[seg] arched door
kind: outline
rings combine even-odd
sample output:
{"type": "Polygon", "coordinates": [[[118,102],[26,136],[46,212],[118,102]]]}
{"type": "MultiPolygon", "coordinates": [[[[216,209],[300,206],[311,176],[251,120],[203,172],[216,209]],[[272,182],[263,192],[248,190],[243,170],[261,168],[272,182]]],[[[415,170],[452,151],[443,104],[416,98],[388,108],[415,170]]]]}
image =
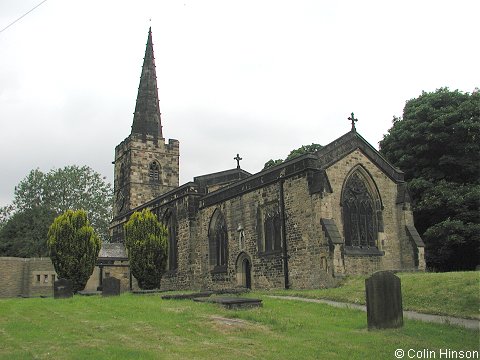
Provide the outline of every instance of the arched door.
{"type": "Polygon", "coordinates": [[[251,289],[251,268],[250,261],[247,259],[249,258],[244,258],[242,262],[242,271],[244,275],[244,284],[241,284],[248,289],[251,289]]]}
{"type": "Polygon", "coordinates": [[[242,287],[249,289],[251,289],[252,285],[252,281],[251,268],[252,268],[250,256],[244,252],[243,252],[238,256],[236,264],[237,280],[237,284],[242,287]]]}

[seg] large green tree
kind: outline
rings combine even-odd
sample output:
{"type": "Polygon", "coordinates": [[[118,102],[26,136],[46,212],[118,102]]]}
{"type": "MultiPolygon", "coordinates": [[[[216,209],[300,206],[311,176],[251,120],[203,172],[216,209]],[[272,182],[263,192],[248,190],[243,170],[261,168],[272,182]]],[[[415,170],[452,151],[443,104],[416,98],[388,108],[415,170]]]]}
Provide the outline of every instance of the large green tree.
{"type": "Polygon", "coordinates": [[[111,219],[112,203],[112,189],[110,184],[106,182],[104,177],[87,166],[78,167],[80,166],[73,165],[58,169],[53,169],[47,173],[43,173],[37,169],[30,172],[25,179],[22,180],[15,189],[15,195],[13,203],[17,210],[23,210],[31,208],[33,206],[43,206],[52,210],[58,215],[68,210],[84,209],[88,212],[92,226],[102,238],[104,241],[107,237],[109,223],[111,219]]]}
{"type": "Polygon", "coordinates": [[[111,185],[102,176],[86,166],[79,167],[74,165],[52,170],[46,174],[38,169],[32,170],[15,188],[15,194],[13,204],[6,207],[0,208],[0,255],[29,257],[38,256],[39,252],[44,253],[48,227],[56,216],[68,210],[84,209],[88,212],[92,226],[103,241],[108,241],[108,227],[111,219],[112,191],[111,185]],[[23,249],[16,254],[16,249],[23,249]],[[27,239],[32,234],[31,240],[27,239]],[[29,219],[32,215],[35,219],[29,219]],[[4,226],[8,230],[2,230],[4,226]],[[29,242],[31,246],[26,246],[29,242]]]}
{"type": "Polygon", "coordinates": [[[293,159],[299,156],[311,153],[313,154],[314,153],[321,149],[323,146],[319,144],[313,143],[310,145],[303,145],[300,147],[291,151],[285,160],[279,159],[275,160],[271,159],[264,164],[264,170],[282,163],[285,161],[293,159]]]}
{"type": "Polygon", "coordinates": [[[55,217],[55,213],[50,209],[39,206],[36,206],[23,211],[17,212],[11,216],[4,226],[0,230],[0,256],[25,257],[43,257],[48,256],[47,242],[46,242],[48,230],[55,217]]]}
{"type": "Polygon", "coordinates": [[[479,263],[480,229],[479,208],[480,194],[480,94],[477,88],[472,94],[458,91],[451,91],[447,88],[441,88],[434,92],[424,92],[417,98],[407,101],[403,113],[403,118],[394,118],[392,127],[380,143],[380,150],[388,160],[405,172],[405,176],[412,198],[415,224],[426,244],[426,254],[427,266],[435,270],[449,270],[472,269],[479,263]]]}
{"type": "Polygon", "coordinates": [[[0,232],[3,227],[8,221],[12,215],[14,211],[13,205],[11,204],[8,205],[0,207],[0,232]]]}
{"type": "Polygon", "coordinates": [[[125,243],[128,253],[131,271],[133,275],[137,280],[141,289],[154,289],[160,287],[161,279],[166,268],[168,252],[167,230],[148,209],[142,211],[133,213],[125,226],[126,239],[125,243]]]}
{"type": "Polygon", "coordinates": [[[64,278],[72,281],[74,292],[83,290],[87,282],[93,271],[97,257],[101,247],[101,241],[88,221],[87,214],[84,210],[68,211],[57,217],[49,228],[48,235],[48,245],[50,256],[56,272],[60,278],[64,278]]]}

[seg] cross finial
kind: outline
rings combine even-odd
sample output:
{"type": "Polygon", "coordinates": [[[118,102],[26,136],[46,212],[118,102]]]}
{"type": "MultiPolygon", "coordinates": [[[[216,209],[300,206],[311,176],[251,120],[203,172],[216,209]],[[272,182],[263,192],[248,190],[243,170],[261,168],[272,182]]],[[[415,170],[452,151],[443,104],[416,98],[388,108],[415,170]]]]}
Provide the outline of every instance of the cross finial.
{"type": "Polygon", "coordinates": [[[237,161],[237,169],[240,169],[240,160],[241,160],[243,159],[239,156],[238,152],[236,156],[236,157],[233,159],[237,161]]]}
{"type": "Polygon", "coordinates": [[[354,113],[352,111],[351,116],[352,117],[348,117],[348,120],[351,121],[352,125],[352,127],[351,131],[355,132],[356,131],[355,122],[356,122],[359,120],[354,117],[354,113]]]}

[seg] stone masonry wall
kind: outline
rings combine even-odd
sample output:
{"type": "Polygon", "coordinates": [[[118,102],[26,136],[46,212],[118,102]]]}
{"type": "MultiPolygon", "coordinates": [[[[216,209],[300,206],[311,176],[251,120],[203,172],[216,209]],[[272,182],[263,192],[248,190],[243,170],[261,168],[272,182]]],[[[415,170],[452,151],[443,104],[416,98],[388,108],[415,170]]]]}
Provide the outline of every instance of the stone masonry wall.
{"type": "MultiPolygon", "coordinates": [[[[285,288],[282,252],[278,251],[268,254],[261,253],[258,246],[263,232],[263,222],[258,222],[258,213],[266,206],[280,206],[280,184],[276,182],[213,206],[201,210],[198,219],[198,226],[196,234],[197,247],[200,256],[196,262],[194,283],[201,284],[205,288],[214,289],[238,287],[237,260],[242,253],[246,253],[251,260],[252,288],[285,288]],[[208,229],[213,213],[217,208],[221,210],[226,219],[228,231],[228,264],[226,273],[212,274],[212,267],[209,262],[208,235],[208,229]],[[241,244],[239,228],[244,230],[244,245],[241,244]]],[[[291,288],[316,288],[332,285],[332,276],[328,273],[329,263],[329,250],[320,226],[320,218],[318,210],[321,206],[321,199],[319,195],[310,196],[305,174],[295,177],[286,179],[284,185],[285,210],[289,263],[289,279],[291,288]]]]}
{"type": "Polygon", "coordinates": [[[401,256],[400,238],[405,235],[400,232],[397,221],[399,217],[398,211],[402,211],[396,206],[397,190],[397,184],[377,167],[373,162],[358,149],[357,149],[332,165],[326,170],[333,192],[328,195],[331,208],[332,217],[337,225],[339,232],[343,234],[343,226],[341,202],[341,196],[344,183],[346,178],[355,167],[360,166],[372,177],[380,195],[383,205],[382,216],[383,214],[384,231],[379,233],[377,243],[379,251],[384,251],[386,255],[377,257],[367,256],[351,256],[345,255],[345,270],[346,274],[367,274],[377,270],[398,269],[402,269],[401,256]]]}
{"type": "MultiPolygon", "coordinates": [[[[116,196],[121,189],[125,198],[125,205],[121,211],[126,211],[142,205],[158,196],[178,187],[179,183],[179,141],[171,139],[166,144],[163,139],[155,140],[152,136],[141,137],[143,136],[132,134],[115,148],[114,191],[116,196]],[[149,172],[149,166],[153,161],[157,162],[160,168],[159,173],[160,178],[158,182],[154,182],[150,181],[149,172]],[[124,171],[123,188],[120,177],[122,163],[124,167],[124,171]]],[[[115,203],[114,210],[115,216],[121,213],[119,205],[115,203]]]]}
{"type": "Polygon", "coordinates": [[[0,258],[0,297],[12,297],[21,296],[23,293],[23,276],[26,259],[17,258],[9,257],[0,258]]]}
{"type": "Polygon", "coordinates": [[[329,249],[322,230],[320,222],[321,209],[323,201],[320,194],[314,194],[310,195],[306,177],[302,175],[285,180],[284,186],[286,218],[287,241],[289,260],[289,275],[291,288],[301,289],[306,288],[316,288],[333,286],[333,279],[330,269],[332,265],[330,260],[329,249]]]}
{"type": "Polygon", "coordinates": [[[52,264],[49,258],[27,258],[4,257],[0,259],[0,297],[35,296],[53,296],[53,283],[56,278],[56,274],[52,264]]]}
{"type": "Polygon", "coordinates": [[[280,253],[265,255],[259,254],[258,243],[257,210],[266,204],[278,203],[279,199],[278,184],[272,184],[226,201],[215,206],[211,206],[200,210],[198,218],[198,225],[195,238],[196,246],[199,250],[199,258],[195,259],[195,270],[194,282],[208,289],[215,289],[230,288],[238,286],[237,277],[237,259],[241,253],[245,253],[251,260],[251,266],[252,288],[276,288],[283,287],[283,264],[280,253]],[[208,230],[213,213],[217,208],[221,210],[226,220],[228,233],[228,259],[227,272],[223,273],[211,274],[213,269],[209,261],[209,247],[208,230]],[[239,225],[243,230],[244,238],[241,244],[239,225]]]}
{"type": "Polygon", "coordinates": [[[159,218],[161,221],[167,211],[171,211],[174,215],[177,221],[177,269],[168,271],[164,274],[161,283],[161,289],[171,290],[189,289],[192,285],[191,281],[192,265],[192,258],[194,250],[191,245],[192,233],[192,222],[190,218],[189,209],[192,201],[194,201],[192,197],[183,197],[173,202],[156,209],[154,211],[159,214],[159,218]]]}

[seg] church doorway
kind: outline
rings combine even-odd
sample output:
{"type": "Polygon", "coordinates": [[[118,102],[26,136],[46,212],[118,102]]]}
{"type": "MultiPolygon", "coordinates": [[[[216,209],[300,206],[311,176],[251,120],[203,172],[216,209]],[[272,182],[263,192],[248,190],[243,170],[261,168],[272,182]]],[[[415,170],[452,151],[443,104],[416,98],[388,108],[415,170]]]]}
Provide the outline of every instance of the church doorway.
{"type": "Polygon", "coordinates": [[[243,252],[238,256],[236,265],[237,275],[237,285],[251,290],[252,281],[251,276],[251,260],[249,255],[243,252]]]}

